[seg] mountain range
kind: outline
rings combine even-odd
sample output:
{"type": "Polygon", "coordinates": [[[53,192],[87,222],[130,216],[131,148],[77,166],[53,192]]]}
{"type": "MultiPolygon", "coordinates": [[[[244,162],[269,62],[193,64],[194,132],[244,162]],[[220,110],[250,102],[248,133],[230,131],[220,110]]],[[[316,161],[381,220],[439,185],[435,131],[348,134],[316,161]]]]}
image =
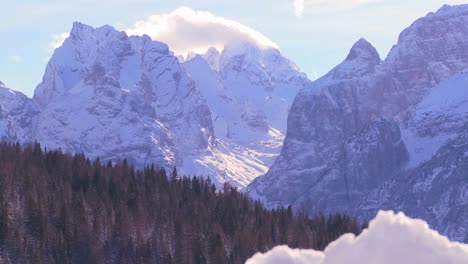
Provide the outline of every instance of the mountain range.
{"type": "Polygon", "coordinates": [[[468,5],[447,6],[418,20],[400,34],[398,42],[383,61],[371,43],[362,38],[353,46],[344,61],[318,80],[312,82],[277,49],[261,47],[249,42],[227,44],[222,51],[211,48],[204,54],[193,54],[186,59],[177,58],[167,45],[145,36],[130,36],[109,26],[96,28],[76,22],[62,46],[56,49],[46,68],[45,74],[32,99],[0,83],[0,138],[7,141],[40,142],[43,146],[73,153],[81,152],[104,161],[124,159],[138,167],[153,163],[168,168],[175,166],[181,174],[208,176],[218,187],[227,182],[261,200],[269,206],[288,205],[303,209],[312,214],[318,212],[343,212],[369,219],[380,209],[401,210],[413,217],[423,218],[435,229],[455,240],[468,242],[468,30],[468,5]]]}
{"type": "Polygon", "coordinates": [[[188,61],[180,62],[164,43],[151,40],[148,36],[130,36],[109,26],[95,28],[76,22],[73,26],[70,35],[54,53],[48,64],[42,81],[37,87],[31,99],[4,86],[0,87],[1,113],[0,133],[2,140],[26,142],[37,141],[44,146],[73,153],[83,152],[93,158],[99,157],[103,161],[125,159],[138,167],[153,163],[165,167],[175,167],[183,174],[209,176],[218,187],[227,182],[242,189],[257,176],[265,173],[280,151],[286,130],[286,120],[288,111],[296,93],[307,86],[310,82],[293,63],[281,55],[278,49],[261,48],[251,43],[241,43],[225,47],[222,53],[213,48],[202,56],[198,55],[188,61]]]}

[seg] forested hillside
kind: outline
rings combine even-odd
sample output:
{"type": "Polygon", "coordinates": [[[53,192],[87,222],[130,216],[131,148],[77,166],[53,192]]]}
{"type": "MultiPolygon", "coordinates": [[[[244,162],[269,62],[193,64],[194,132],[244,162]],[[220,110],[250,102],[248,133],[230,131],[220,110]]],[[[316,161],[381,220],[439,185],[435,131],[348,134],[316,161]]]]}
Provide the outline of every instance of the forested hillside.
{"type": "Polygon", "coordinates": [[[310,219],[304,214],[294,214],[290,208],[270,210],[231,187],[226,186],[219,192],[210,181],[197,177],[178,177],[175,169],[169,174],[163,168],[147,167],[142,170],[136,170],[124,160],[116,164],[101,164],[99,160],[92,161],[79,154],[74,156],[56,151],[42,150],[39,144],[24,146],[8,143],[0,143],[0,263],[242,263],[257,251],[264,252],[279,244],[286,244],[292,247],[323,249],[327,244],[346,232],[360,233],[361,227],[356,220],[344,215],[320,216],[310,219]]]}

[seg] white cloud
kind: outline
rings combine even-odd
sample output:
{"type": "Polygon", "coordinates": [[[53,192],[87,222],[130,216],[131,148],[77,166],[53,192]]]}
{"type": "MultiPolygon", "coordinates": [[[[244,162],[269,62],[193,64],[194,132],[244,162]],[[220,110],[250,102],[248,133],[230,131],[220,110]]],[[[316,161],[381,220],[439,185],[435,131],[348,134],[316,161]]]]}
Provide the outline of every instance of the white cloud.
{"type": "Polygon", "coordinates": [[[395,214],[391,212],[379,212],[376,218],[370,222],[369,228],[356,237],[352,234],[346,234],[330,244],[323,252],[311,250],[294,250],[282,245],[264,254],[258,253],[246,262],[246,264],[342,264],[360,264],[364,263],[381,264],[415,264],[419,263],[430,264],[466,264],[468,259],[468,245],[450,241],[445,237],[430,229],[425,221],[407,218],[403,213],[395,214]]]}
{"type": "Polygon", "coordinates": [[[70,35],[69,34],[68,32],[62,32],[64,33],[56,34],[52,35],[52,39],[50,43],[49,44],[49,48],[51,49],[55,49],[61,46],[66,38],[70,35]]]}
{"type": "Polygon", "coordinates": [[[294,0],[293,3],[293,5],[296,16],[301,17],[304,9],[304,0],[294,0]]]}
{"type": "Polygon", "coordinates": [[[18,55],[10,55],[12,56],[8,56],[8,59],[13,62],[18,63],[22,61],[22,57],[18,55]]]}
{"type": "Polygon", "coordinates": [[[275,43],[262,34],[249,27],[228,19],[211,14],[210,12],[196,11],[186,7],[181,7],[170,13],[151,16],[144,20],[138,22],[131,28],[124,30],[130,35],[140,35],[147,34],[153,39],[166,43],[176,55],[185,55],[191,51],[199,53],[205,52],[211,46],[222,49],[226,43],[232,43],[238,41],[242,41],[253,42],[262,47],[279,47],[275,43]]]}
{"type": "Polygon", "coordinates": [[[299,18],[303,14],[305,9],[311,13],[324,13],[331,12],[344,9],[352,8],[373,2],[383,1],[381,0],[294,0],[293,3],[295,13],[299,18]]]}

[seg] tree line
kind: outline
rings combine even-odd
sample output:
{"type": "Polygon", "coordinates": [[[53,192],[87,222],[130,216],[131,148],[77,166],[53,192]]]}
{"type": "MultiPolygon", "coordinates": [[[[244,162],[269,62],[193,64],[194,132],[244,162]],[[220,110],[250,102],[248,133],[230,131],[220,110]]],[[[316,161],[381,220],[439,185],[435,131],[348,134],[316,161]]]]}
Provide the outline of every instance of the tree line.
{"type": "Polygon", "coordinates": [[[265,252],[277,245],[288,245],[295,248],[308,248],[321,249],[344,233],[361,233],[362,227],[355,218],[339,214],[325,216],[320,214],[312,218],[301,212],[295,212],[290,208],[267,209],[258,201],[253,200],[229,185],[218,191],[210,181],[201,177],[180,177],[175,169],[168,173],[164,169],[153,165],[137,170],[125,160],[114,163],[88,159],[84,154],[65,154],[58,150],[43,150],[38,143],[22,146],[19,143],[0,143],[0,263],[201,263],[243,263],[256,252],[265,252]]]}

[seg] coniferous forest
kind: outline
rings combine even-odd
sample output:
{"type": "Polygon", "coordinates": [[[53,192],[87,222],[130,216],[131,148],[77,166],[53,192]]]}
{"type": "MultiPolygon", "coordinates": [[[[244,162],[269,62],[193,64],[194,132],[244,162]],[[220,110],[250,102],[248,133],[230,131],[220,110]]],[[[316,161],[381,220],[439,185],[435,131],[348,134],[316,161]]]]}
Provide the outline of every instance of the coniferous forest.
{"type": "Polygon", "coordinates": [[[179,177],[175,170],[166,173],[164,169],[150,166],[138,171],[125,161],[101,163],[99,159],[92,161],[81,154],[71,155],[56,151],[42,150],[38,143],[25,146],[11,143],[0,143],[0,263],[217,263],[243,263],[257,251],[265,252],[276,245],[285,244],[295,248],[307,248],[322,249],[342,234],[349,232],[357,234],[363,229],[356,220],[345,215],[319,216],[311,218],[302,213],[294,213],[290,208],[266,209],[260,202],[251,200],[248,196],[227,185],[220,191],[208,180],[197,177],[179,177]]]}

